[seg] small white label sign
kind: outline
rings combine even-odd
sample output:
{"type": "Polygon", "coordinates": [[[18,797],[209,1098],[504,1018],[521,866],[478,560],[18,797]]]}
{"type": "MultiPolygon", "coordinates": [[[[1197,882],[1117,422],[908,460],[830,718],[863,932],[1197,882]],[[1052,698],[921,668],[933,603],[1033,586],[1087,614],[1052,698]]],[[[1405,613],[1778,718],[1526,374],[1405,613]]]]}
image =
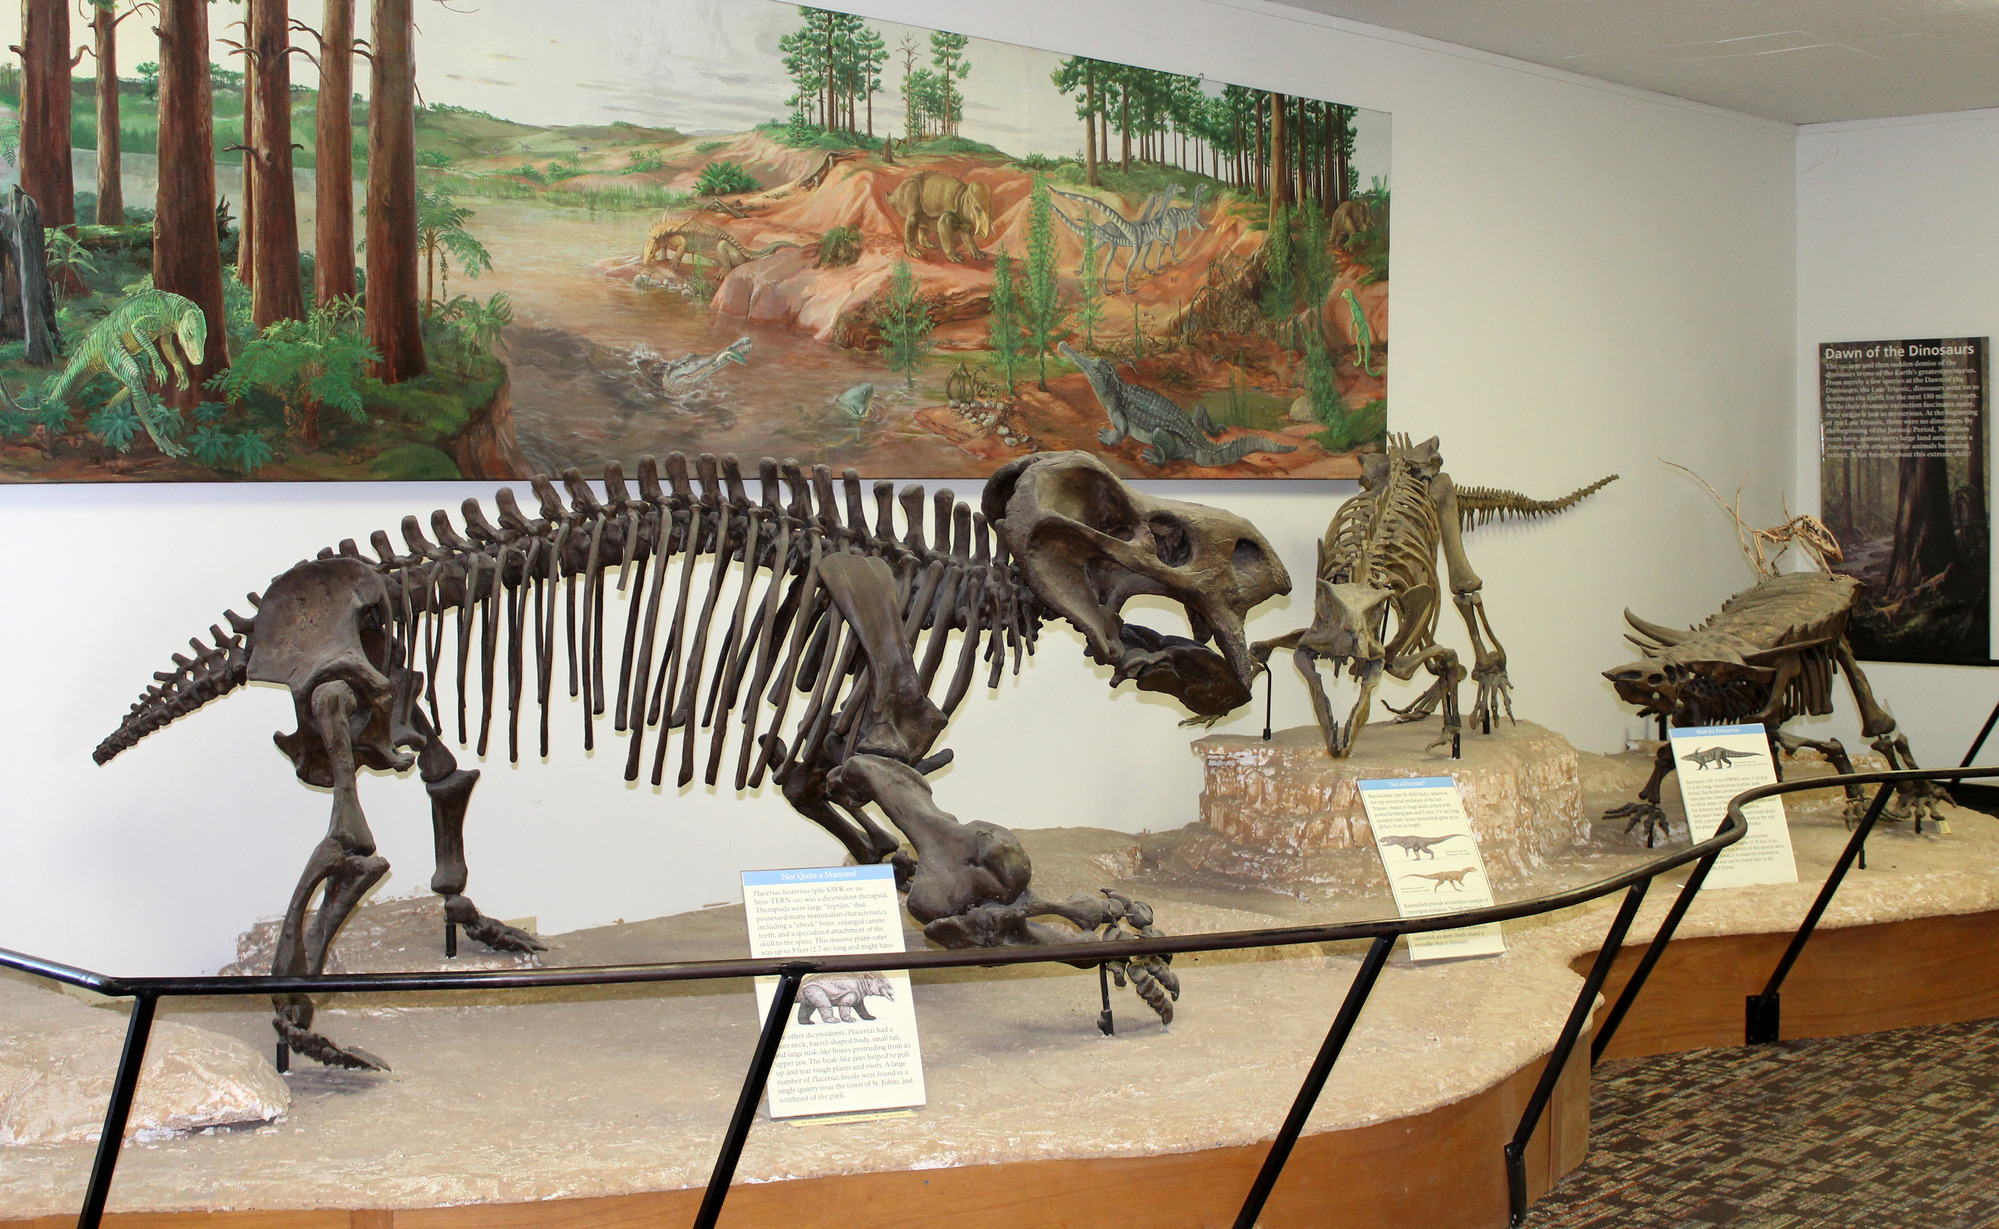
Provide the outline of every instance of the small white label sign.
{"type": "MultiPolygon", "coordinates": [[[[1360,780],[1358,790],[1400,917],[1421,917],[1491,906],[1495,901],[1489,879],[1455,782],[1449,777],[1360,780]]],[[[1412,961],[1499,954],[1506,950],[1499,923],[1406,936],[1412,961]]]]}
{"type": "MultiPolygon", "coordinates": [[[[1771,745],[1763,724],[1677,728],[1670,731],[1670,747],[1691,834],[1698,841],[1713,836],[1725,818],[1728,801],[1755,786],[1777,783],[1771,745]]],[[[1722,852],[1705,881],[1704,888],[1797,882],[1798,876],[1782,799],[1773,796],[1743,808],[1749,829],[1737,843],[1722,852]]]]}
{"type": "MultiPolygon", "coordinates": [[[[801,988],[766,1087],[772,1118],[849,1113],[924,1105],[927,1097],[908,973],[898,971],[808,975],[801,988]]],[[[759,958],[903,952],[901,913],[891,866],[879,865],[744,872],[742,877],[752,957],[759,958]]],[[[755,984],[759,1021],[766,1018],[776,995],[777,977],[758,977],[755,984]]]]}

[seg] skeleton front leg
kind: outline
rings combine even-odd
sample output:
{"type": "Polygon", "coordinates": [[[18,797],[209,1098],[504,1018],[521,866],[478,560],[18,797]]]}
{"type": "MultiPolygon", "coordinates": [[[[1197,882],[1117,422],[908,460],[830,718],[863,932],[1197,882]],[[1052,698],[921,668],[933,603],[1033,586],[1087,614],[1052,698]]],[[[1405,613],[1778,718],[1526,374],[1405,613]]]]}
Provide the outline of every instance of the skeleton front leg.
{"type": "MultiPolygon", "coordinates": [[[[873,801],[917,850],[917,862],[907,888],[907,908],[931,940],[951,949],[1059,944],[1096,939],[1129,938],[1153,932],[1150,907],[1106,890],[1101,896],[1078,895],[1060,903],[1039,898],[1031,891],[1031,862],[1015,833],[985,821],[962,822],[936,806],[928,781],[910,765],[876,756],[854,755],[829,774],[829,787],[835,796],[856,807],[873,801]],[[1043,917],[1061,917],[1076,929],[1034,920],[1043,917]]],[[[1142,996],[1170,1023],[1178,986],[1165,960],[1118,964],[1120,983],[1128,973],[1142,996]]]]}
{"type": "Polygon", "coordinates": [[[1653,771],[1645,786],[1640,790],[1639,800],[1605,812],[1604,817],[1609,819],[1624,818],[1629,820],[1624,830],[1627,834],[1640,823],[1645,823],[1646,848],[1654,847],[1655,831],[1666,827],[1667,821],[1664,810],[1659,804],[1663,779],[1675,768],[1671,740],[1667,739],[1658,750],[1653,771]]]}
{"type": "Polygon", "coordinates": [[[464,847],[464,822],[470,795],[480,776],[477,769],[462,769],[421,708],[411,707],[409,722],[421,741],[418,763],[419,771],[431,800],[435,858],[431,890],[443,897],[446,920],[458,926],[467,936],[495,950],[525,952],[545,950],[545,946],[529,933],[483,915],[463,892],[469,876],[464,847]]]}
{"type": "MultiPolygon", "coordinates": [[[[333,779],[334,802],[328,833],[314,849],[281,923],[272,969],[274,975],[315,975],[324,971],[329,945],[357,903],[389,869],[387,860],[375,855],[376,844],[359,804],[350,724],[360,704],[348,683],[335,681],[320,685],[311,695],[313,730],[325,746],[333,779]],[[304,918],[312,897],[324,885],[323,895],[309,926],[304,918]]],[[[341,1047],[310,1029],[316,1009],[304,994],[274,995],[274,1028],[290,1050],[329,1065],[386,1071],[387,1063],[361,1049],[341,1047]]]]}

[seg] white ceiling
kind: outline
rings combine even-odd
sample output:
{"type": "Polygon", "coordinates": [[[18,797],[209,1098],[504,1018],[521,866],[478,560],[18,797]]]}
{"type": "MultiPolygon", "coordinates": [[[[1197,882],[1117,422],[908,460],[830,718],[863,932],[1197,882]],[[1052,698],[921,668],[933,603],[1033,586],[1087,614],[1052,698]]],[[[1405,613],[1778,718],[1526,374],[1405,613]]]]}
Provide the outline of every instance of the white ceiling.
{"type": "Polygon", "coordinates": [[[1424,36],[1760,116],[1799,124],[1999,107],[1999,0],[1279,0],[1292,6],[1424,36]]]}

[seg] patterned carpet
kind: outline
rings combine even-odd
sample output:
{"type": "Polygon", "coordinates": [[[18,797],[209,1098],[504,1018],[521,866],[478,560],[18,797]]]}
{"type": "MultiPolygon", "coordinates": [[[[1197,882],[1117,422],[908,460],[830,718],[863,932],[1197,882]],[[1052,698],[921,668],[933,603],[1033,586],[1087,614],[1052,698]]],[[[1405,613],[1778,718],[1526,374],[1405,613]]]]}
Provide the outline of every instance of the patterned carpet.
{"type": "Polygon", "coordinates": [[[1966,1229],[1999,1225],[1999,1019],[1967,1024],[1604,1063],[1595,1074],[1591,1151],[1587,1162],[1530,1211],[1526,1229],[1690,1229],[1721,1224],[1753,1229],[1863,1226],[1867,1229],[1966,1229]]]}

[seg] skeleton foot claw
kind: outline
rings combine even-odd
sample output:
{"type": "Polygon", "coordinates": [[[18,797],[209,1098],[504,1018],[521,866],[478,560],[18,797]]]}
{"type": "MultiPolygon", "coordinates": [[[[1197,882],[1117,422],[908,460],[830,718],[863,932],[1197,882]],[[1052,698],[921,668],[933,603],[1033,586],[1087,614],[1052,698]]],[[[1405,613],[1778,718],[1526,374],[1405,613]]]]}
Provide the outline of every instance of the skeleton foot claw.
{"type": "Polygon", "coordinates": [[[462,896],[452,896],[445,901],[445,913],[447,920],[457,924],[467,937],[498,951],[525,952],[545,951],[547,947],[531,934],[493,919],[479,912],[469,899],[462,896]]]}
{"type": "Polygon", "coordinates": [[[326,1065],[359,1070],[390,1071],[390,1067],[384,1060],[358,1047],[341,1047],[320,1034],[297,1026],[280,1014],[273,1019],[273,1028],[291,1051],[326,1065]]]}
{"type": "Polygon", "coordinates": [[[1647,848],[1653,847],[1655,830],[1668,830],[1667,818],[1663,808],[1652,802],[1640,800],[1604,812],[1604,818],[1609,819],[1625,818],[1629,820],[1624,830],[1628,834],[1642,822],[1645,826],[1647,848]]]}

